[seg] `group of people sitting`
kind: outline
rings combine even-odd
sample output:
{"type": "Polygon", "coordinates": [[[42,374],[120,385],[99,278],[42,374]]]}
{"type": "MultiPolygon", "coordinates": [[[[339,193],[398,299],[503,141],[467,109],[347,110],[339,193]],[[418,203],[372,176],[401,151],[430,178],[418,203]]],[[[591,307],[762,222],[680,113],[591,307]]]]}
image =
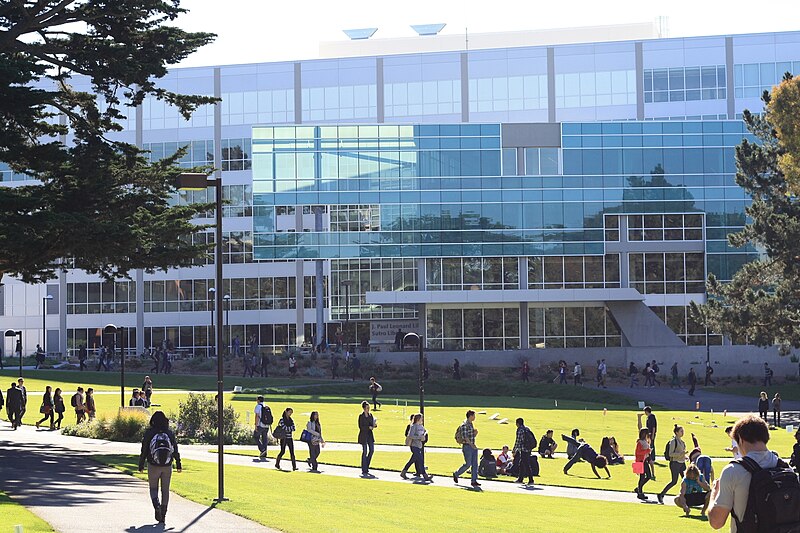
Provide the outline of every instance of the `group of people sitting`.
{"type": "MultiPolygon", "coordinates": [[[[600,477],[596,468],[605,469],[609,478],[611,476],[606,466],[624,464],[624,457],[620,452],[615,437],[611,436],[603,437],[599,454],[580,437],[580,432],[577,428],[572,430],[571,436],[562,435],[562,440],[567,442],[566,451],[568,462],[564,468],[565,474],[576,463],[582,460],[590,464],[596,476],[600,477]]],[[[491,449],[484,449],[479,462],[479,475],[486,478],[492,478],[500,475],[519,476],[520,470],[519,462],[507,446],[503,446],[502,451],[495,458],[491,449]]],[[[559,444],[553,438],[554,433],[551,429],[546,431],[545,435],[539,440],[536,449],[539,455],[530,455],[530,461],[531,469],[534,476],[539,476],[538,457],[553,459],[559,444]]]]}

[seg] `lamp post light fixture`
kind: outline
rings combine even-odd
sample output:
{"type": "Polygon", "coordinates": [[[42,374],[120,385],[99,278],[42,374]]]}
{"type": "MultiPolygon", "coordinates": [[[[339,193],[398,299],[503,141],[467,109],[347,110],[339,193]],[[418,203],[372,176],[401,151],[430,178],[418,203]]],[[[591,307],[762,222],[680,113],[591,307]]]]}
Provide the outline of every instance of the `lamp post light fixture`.
{"type": "Polygon", "coordinates": [[[125,379],[125,336],[124,331],[129,328],[121,326],[117,326],[113,324],[108,324],[103,328],[104,334],[112,335],[116,341],[116,334],[120,332],[120,347],[121,353],[120,376],[120,406],[125,408],[125,387],[124,383],[125,379]]]}
{"type": "MultiPolygon", "coordinates": [[[[229,316],[231,296],[229,294],[225,294],[223,297],[225,304],[225,329],[227,329],[228,336],[227,337],[227,341],[225,344],[228,348],[230,354],[232,353],[230,352],[232,341],[232,336],[230,320],[229,316]]],[[[233,355],[238,355],[237,353],[233,355]]]]}
{"type": "MultiPolygon", "coordinates": [[[[22,331],[16,331],[12,329],[5,330],[4,337],[17,337],[20,344],[22,344],[22,331]]],[[[22,349],[19,352],[19,377],[23,377],[23,364],[22,349]]]]}
{"type": "Polygon", "coordinates": [[[405,345],[407,339],[412,338],[416,338],[418,343],[419,351],[419,374],[418,378],[419,386],[419,400],[420,414],[424,415],[424,360],[423,341],[423,337],[415,332],[408,332],[403,337],[402,343],[401,347],[405,345]]]}
{"type": "Polygon", "coordinates": [[[42,323],[43,328],[42,329],[43,336],[42,339],[42,348],[46,357],[47,351],[46,324],[47,302],[53,300],[53,295],[47,295],[43,297],[42,323]]]}
{"type": "MultiPolygon", "coordinates": [[[[183,173],[178,176],[177,189],[182,190],[205,190],[209,187],[215,187],[215,286],[213,293],[215,303],[214,310],[216,317],[215,341],[217,360],[217,428],[218,496],[216,501],[220,502],[227,500],[224,496],[224,452],[223,415],[224,372],[222,352],[222,300],[223,270],[222,257],[223,253],[222,244],[222,221],[223,195],[221,171],[217,169],[215,178],[211,178],[205,173],[183,173]]],[[[219,161],[219,151],[215,158],[219,161]]],[[[214,149],[219,150],[219,146],[214,149]]]]}

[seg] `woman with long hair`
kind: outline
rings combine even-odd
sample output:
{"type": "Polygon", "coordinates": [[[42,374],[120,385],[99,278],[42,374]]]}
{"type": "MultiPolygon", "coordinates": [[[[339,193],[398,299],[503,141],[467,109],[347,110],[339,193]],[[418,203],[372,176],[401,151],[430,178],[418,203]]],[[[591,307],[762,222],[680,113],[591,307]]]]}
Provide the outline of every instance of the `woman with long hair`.
{"type": "Polygon", "coordinates": [[[44,415],[42,419],[36,422],[35,426],[38,429],[42,423],[46,421],[49,417],[50,423],[50,430],[54,429],[55,425],[54,420],[54,407],[52,395],[52,388],[48,385],[44,394],[42,404],[39,411],[44,415]]]}
{"type": "MultiPolygon", "coordinates": [[[[423,415],[418,413],[413,416],[412,424],[407,437],[417,471],[422,476],[425,481],[432,482],[432,476],[427,475],[424,464],[423,447],[427,438],[427,432],[423,425],[423,415]]],[[[401,472],[402,479],[407,479],[405,472],[401,472]]]]}
{"type": "Polygon", "coordinates": [[[286,408],[283,413],[276,430],[279,431],[280,438],[279,439],[281,448],[280,453],[276,456],[275,468],[280,469],[280,461],[288,446],[292,463],[293,470],[297,470],[292,433],[296,430],[295,425],[291,417],[293,410],[292,408],[286,408]]]}
{"type": "Polygon", "coordinates": [[[54,410],[58,418],[55,420],[54,429],[61,429],[61,423],[64,417],[65,407],[62,395],[62,391],[60,388],[56,388],[53,396],[54,410]]]}
{"type": "Polygon", "coordinates": [[[147,462],[149,489],[152,503],[155,510],[155,519],[161,524],[165,523],[169,499],[169,489],[171,478],[173,461],[178,472],[182,472],[181,460],[175,435],[169,428],[169,422],[163,411],[157,411],[151,416],[149,427],[144,433],[139,460],[139,471],[144,472],[145,461],[147,462]],[[159,502],[159,481],[161,498],[159,502]]]}
{"type": "Polygon", "coordinates": [[[321,445],[324,441],[322,434],[321,425],[319,421],[319,413],[316,411],[311,412],[309,421],[307,424],[306,429],[312,436],[311,440],[308,442],[309,450],[309,458],[307,462],[312,472],[318,472],[318,462],[317,460],[320,454],[320,449],[321,445]]]}

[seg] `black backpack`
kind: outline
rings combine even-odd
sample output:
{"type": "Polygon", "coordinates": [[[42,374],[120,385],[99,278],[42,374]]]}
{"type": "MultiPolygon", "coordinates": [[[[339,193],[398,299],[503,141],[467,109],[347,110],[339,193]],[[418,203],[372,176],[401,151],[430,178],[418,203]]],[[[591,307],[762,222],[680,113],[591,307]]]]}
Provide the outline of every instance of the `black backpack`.
{"type": "MultiPolygon", "coordinates": [[[[664,457],[667,462],[671,462],[670,451],[670,444],[673,442],[674,438],[667,441],[664,452],[664,457]]],[[[677,443],[676,445],[673,449],[677,447],[677,443]]]]}
{"type": "Polygon", "coordinates": [[[783,461],[779,459],[775,468],[763,469],[751,458],[745,457],[730,462],[734,464],[738,464],[752,474],[746,509],[741,521],[732,511],[732,516],[735,521],[738,533],[800,533],[800,482],[796,473],[783,461]]]}
{"type": "Polygon", "coordinates": [[[271,426],[274,420],[270,407],[265,404],[262,404],[261,414],[260,421],[262,425],[271,426]]]}
{"type": "Polygon", "coordinates": [[[526,449],[531,450],[535,450],[537,445],[537,440],[532,432],[529,428],[525,428],[523,438],[526,449]]]}
{"type": "Polygon", "coordinates": [[[78,393],[76,393],[72,395],[71,400],[71,406],[74,407],[72,408],[77,407],[77,399],[78,393]]]}

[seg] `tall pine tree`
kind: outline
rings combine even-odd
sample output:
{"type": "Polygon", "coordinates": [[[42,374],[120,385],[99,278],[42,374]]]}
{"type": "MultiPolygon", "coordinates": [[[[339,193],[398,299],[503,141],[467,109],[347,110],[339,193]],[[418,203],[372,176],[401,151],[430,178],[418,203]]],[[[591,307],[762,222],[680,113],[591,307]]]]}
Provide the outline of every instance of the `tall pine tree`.
{"type": "Polygon", "coordinates": [[[133,108],[149,97],[163,100],[188,118],[197,106],[214,102],[214,98],[179,94],[158,87],[158,80],[166,75],[168,69],[214,38],[212,34],[186,32],[170,25],[183,12],[179,0],[39,0],[0,2],[0,161],[38,181],[35,185],[0,187],[0,282],[5,274],[16,276],[27,282],[39,282],[53,277],[64,258],[72,258],[79,267],[110,279],[140,267],[149,271],[184,265],[206,252],[206,246],[191,245],[191,235],[204,229],[191,223],[192,217],[209,206],[172,206],[170,201],[179,172],[177,156],[151,165],[134,145],[109,140],[120,127],[126,107],[133,108]],[[92,93],[74,89],[77,74],[89,80],[92,93]],[[59,142],[67,134],[70,142],[59,142]]]}
{"type": "Polygon", "coordinates": [[[694,316],[713,330],[729,336],[735,343],[747,343],[760,346],[800,347],[800,198],[792,192],[798,185],[787,178],[785,162],[794,163],[800,156],[797,142],[786,136],[796,135],[800,125],[800,116],[797,112],[800,92],[800,79],[787,74],[772,93],[764,92],[765,113],[757,115],[745,110],[744,121],[759,142],[753,143],[745,140],[736,148],[737,182],[753,199],[747,213],[751,220],[742,231],[729,236],[729,243],[736,248],[751,244],[764,253],[760,259],[747,264],[737,272],[729,283],[722,283],[711,273],[707,282],[708,302],[703,306],[691,305],[694,316]]]}

